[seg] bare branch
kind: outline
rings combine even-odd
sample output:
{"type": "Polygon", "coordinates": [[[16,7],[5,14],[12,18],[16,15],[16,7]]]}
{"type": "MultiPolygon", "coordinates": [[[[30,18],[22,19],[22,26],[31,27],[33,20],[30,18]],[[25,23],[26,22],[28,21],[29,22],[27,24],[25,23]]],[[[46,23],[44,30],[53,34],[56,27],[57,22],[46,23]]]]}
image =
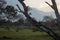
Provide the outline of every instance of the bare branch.
{"type": "Polygon", "coordinates": [[[40,29],[47,33],[56,40],[60,40],[59,34],[58,36],[54,31],[53,31],[49,28],[44,25],[40,22],[36,22],[38,21],[32,19],[31,16],[28,15],[27,7],[25,3],[20,1],[19,1],[22,5],[24,9],[24,13],[23,13],[31,24],[38,28],[40,32],[40,29]]]}
{"type": "Polygon", "coordinates": [[[48,2],[44,2],[47,4],[51,7],[53,6],[48,3],[48,2]]]}
{"type": "Polygon", "coordinates": [[[60,16],[58,10],[57,5],[55,1],[56,0],[51,0],[52,4],[51,6],[48,2],[44,2],[46,3],[54,10],[58,21],[60,22],[60,16]]]}
{"type": "Polygon", "coordinates": [[[16,5],[20,11],[17,12],[25,13],[20,9],[20,8],[18,4],[16,4],[16,5]]]}
{"type": "Polygon", "coordinates": [[[44,2],[47,4],[53,9],[54,9],[54,6],[48,3],[48,2],[44,2]]]}
{"type": "Polygon", "coordinates": [[[55,0],[51,0],[52,4],[55,5],[56,5],[56,4],[55,0]]]}

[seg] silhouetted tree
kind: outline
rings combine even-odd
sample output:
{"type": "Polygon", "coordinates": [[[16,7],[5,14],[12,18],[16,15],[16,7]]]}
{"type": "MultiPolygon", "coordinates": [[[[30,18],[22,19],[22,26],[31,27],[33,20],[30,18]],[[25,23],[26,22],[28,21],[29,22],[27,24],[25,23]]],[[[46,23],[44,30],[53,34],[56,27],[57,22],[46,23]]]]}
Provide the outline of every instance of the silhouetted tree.
{"type": "Polygon", "coordinates": [[[52,4],[51,6],[48,2],[46,2],[54,11],[57,18],[57,23],[58,21],[57,25],[58,23],[57,27],[60,28],[60,17],[59,13],[56,2],[54,1],[56,0],[51,0],[52,4]]]}
{"type": "MultiPolygon", "coordinates": [[[[24,18],[23,20],[23,15],[18,14],[20,15],[16,14],[18,13],[18,11],[14,6],[10,5],[5,5],[8,3],[4,0],[0,0],[0,26],[3,25],[4,25],[5,28],[9,30],[10,26],[16,25],[20,25],[23,24],[24,20],[23,22],[24,18]],[[14,20],[17,20],[17,22],[13,22],[14,20]],[[7,24],[8,24],[8,25],[7,26],[7,24]],[[13,20],[13,21],[12,21],[12,20],[13,20]]],[[[24,0],[22,0],[22,1],[23,1],[24,0]]]]}
{"type": "Polygon", "coordinates": [[[42,22],[37,22],[37,21],[32,19],[28,14],[28,9],[24,2],[22,1],[23,2],[19,1],[22,5],[24,9],[24,11],[23,11],[18,7],[21,12],[25,15],[30,23],[35,26],[39,29],[40,29],[46,32],[47,33],[56,40],[60,40],[60,39],[59,35],[58,35],[50,29],[44,25],[42,24],[40,23],[42,22]]]}
{"type": "Polygon", "coordinates": [[[44,16],[43,20],[43,24],[44,24],[49,27],[57,29],[56,26],[56,19],[55,19],[51,16],[44,16]]]}
{"type": "MultiPolygon", "coordinates": [[[[32,19],[28,13],[29,8],[28,10],[28,8],[23,1],[25,0],[18,0],[22,5],[24,9],[24,10],[23,12],[17,4],[18,9],[19,7],[20,12],[21,12],[25,15],[27,19],[31,24],[39,29],[40,32],[40,29],[47,33],[56,40],[60,40],[60,36],[53,31],[49,28],[42,24],[40,23],[42,22],[38,22],[35,20],[33,20],[33,17],[32,19]]],[[[8,6],[6,8],[2,10],[2,12],[7,13],[13,16],[14,15],[17,14],[14,12],[17,12],[13,9],[12,8],[14,7],[10,6],[12,7],[8,6]],[[9,10],[9,11],[8,12],[8,10],[9,10]],[[13,15],[12,14],[13,12],[13,15]]]]}

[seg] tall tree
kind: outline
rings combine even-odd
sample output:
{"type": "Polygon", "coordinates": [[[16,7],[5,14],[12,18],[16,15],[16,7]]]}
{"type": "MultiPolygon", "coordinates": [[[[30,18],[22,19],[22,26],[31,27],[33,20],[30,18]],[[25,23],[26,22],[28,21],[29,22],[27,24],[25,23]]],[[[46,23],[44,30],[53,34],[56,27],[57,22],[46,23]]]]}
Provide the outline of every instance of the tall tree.
{"type": "Polygon", "coordinates": [[[58,25],[57,25],[60,29],[60,17],[59,13],[56,2],[54,1],[56,0],[51,0],[52,4],[51,6],[48,2],[46,2],[54,11],[57,18],[58,25]]]}
{"type": "Polygon", "coordinates": [[[60,21],[59,18],[60,20],[60,16],[58,10],[57,5],[55,1],[56,0],[51,0],[52,4],[51,6],[47,1],[46,3],[54,10],[58,21],[60,21]]]}
{"type": "Polygon", "coordinates": [[[60,40],[60,39],[59,35],[58,35],[50,29],[44,25],[42,24],[40,23],[42,22],[37,22],[37,21],[32,19],[30,16],[29,14],[28,16],[28,9],[24,2],[22,1],[17,0],[22,4],[22,5],[24,9],[24,11],[23,11],[18,7],[20,6],[17,6],[19,9],[26,17],[31,24],[37,27],[37,28],[42,30],[46,32],[47,33],[56,40],[60,40]]]}

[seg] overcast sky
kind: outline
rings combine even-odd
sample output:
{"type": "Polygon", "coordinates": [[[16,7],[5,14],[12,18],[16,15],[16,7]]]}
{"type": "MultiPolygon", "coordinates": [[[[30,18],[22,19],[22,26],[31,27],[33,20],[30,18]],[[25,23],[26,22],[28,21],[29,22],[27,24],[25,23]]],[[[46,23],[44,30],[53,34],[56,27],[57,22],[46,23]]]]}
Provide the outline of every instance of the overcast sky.
{"type": "MultiPolygon", "coordinates": [[[[27,6],[29,6],[33,8],[37,8],[39,10],[47,12],[54,11],[50,8],[52,7],[50,7],[44,2],[46,1],[50,3],[50,5],[51,3],[52,5],[51,0],[26,0],[23,2],[25,2],[27,6]]],[[[13,4],[11,5],[15,4],[19,4],[20,3],[16,0],[7,0],[9,4],[13,4]]],[[[56,0],[57,5],[60,12],[60,0],[56,0]]]]}
{"type": "MultiPolygon", "coordinates": [[[[31,7],[33,7],[43,11],[47,12],[54,11],[45,3],[46,1],[51,4],[52,4],[51,1],[52,0],[25,0],[25,3],[31,7]]],[[[56,0],[57,5],[60,12],[60,0],[56,0]]]]}
{"type": "MultiPolygon", "coordinates": [[[[51,13],[53,14],[50,13],[50,14],[48,12],[52,12],[54,10],[52,8],[48,6],[45,2],[47,2],[51,4],[52,4],[51,1],[52,0],[26,0],[24,1],[26,5],[32,8],[36,8],[36,9],[41,11],[46,12],[49,14],[46,15],[50,15],[54,16],[54,19],[56,17],[55,14],[51,13]]],[[[7,4],[11,5],[15,5],[13,6],[17,8],[16,5],[17,4],[19,4],[20,7],[22,8],[20,4],[18,1],[19,0],[6,0],[7,2],[7,4]]],[[[56,0],[56,2],[58,7],[59,13],[60,11],[60,0],[56,0]]],[[[41,18],[38,18],[38,15],[36,16],[38,19],[42,19],[44,17],[41,17],[41,15],[40,16],[41,18]]],[[[40,14],[45,15],[44,13],[38,13],[40,14]]],[[[36,13],[35,12],[35,14],[36,14],[36,13]]]]}

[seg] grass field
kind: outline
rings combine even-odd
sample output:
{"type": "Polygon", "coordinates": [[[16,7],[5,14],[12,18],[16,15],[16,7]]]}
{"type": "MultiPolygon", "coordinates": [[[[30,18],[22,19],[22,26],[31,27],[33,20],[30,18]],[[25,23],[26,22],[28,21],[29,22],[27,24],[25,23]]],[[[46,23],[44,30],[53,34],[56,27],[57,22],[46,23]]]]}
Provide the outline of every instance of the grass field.
{"type": "Polygon", "coordinates": [[[0,29],[0,38],[2,39],[15,40],[53,40],[49,35],[44,32],[38,32],[40,31],[35,32],[31,32],[33,31],[28,29],[19,30],[19,32],[14,31],[16,30],[11,30],[7,31],[9,30],[6,30],[2,29],[4,30],[0,29]]]}

